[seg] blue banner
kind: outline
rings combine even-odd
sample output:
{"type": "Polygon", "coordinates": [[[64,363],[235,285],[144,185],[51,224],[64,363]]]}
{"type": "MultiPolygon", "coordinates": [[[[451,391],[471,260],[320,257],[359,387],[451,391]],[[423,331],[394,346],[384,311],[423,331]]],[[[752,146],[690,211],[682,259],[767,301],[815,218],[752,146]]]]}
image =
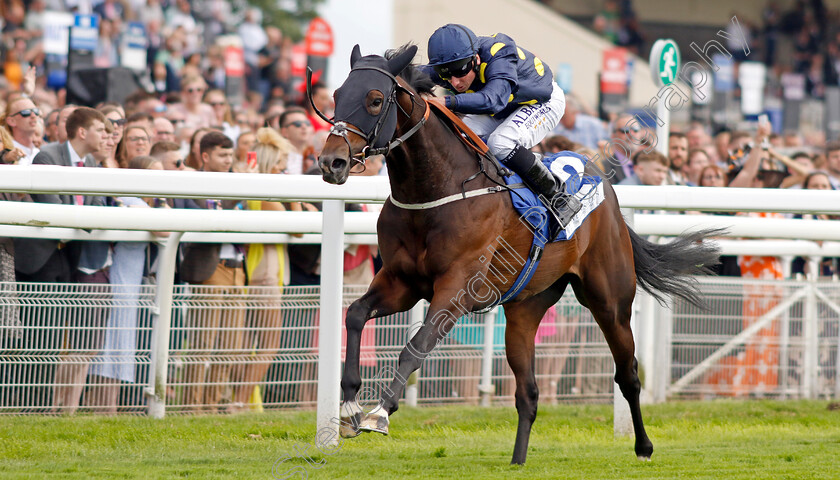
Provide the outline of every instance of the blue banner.
{"type": "Polygon", "coordinates": [[[92,52],[96,50],[99,36],[98,29],[99,20],[97,15],[85,15],[77,14],[75,16],[74,23],[70,31],[70,49],[80,51],[88,51],[92,52]]]}
{"type": "Polygon", "coordinates": [[[130,48],[145,49],[147,48],[146,31],[145,27],[142,23],[136,22],[131,22],[127,24],[125,33],[123,35],[124,45],[130,48]]]}
{"type": "Polygon", "coordinates": [[[147,68],[147,40],[145,27],[142,23],[132,22],[127,24],[126,29],[121,40],[121,51],[120,60],[123,67],[130,68],[136,70],[143,70],[147,68]]]}
{"type": "Polygon", "coordinates": [[[729,92],[735,90],[735,81],[734,60],[730,57],[720,54],[716,54],[712,56],[713,64],[719,67],[714,76],[714,90],[717,92],[729,92]]]}

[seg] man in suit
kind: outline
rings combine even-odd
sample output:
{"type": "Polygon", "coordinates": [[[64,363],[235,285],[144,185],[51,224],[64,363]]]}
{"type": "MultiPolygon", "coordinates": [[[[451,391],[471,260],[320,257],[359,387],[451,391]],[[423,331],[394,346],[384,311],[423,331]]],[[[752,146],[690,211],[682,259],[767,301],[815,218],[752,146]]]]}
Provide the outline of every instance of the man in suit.
{"type": "MultiPolygon", "coordinates": [[[[16,277],[19,282],[70,282],[76,269],[81,253],[81,246],[77,241],[65,244],[56,240],[43,240],[27,239],[16,242],[16,277]]],[[[49,144],[43,147],[33,160],[33,165],[81,166],[88,167],[97,167],[96,161],[89,155],[100,150],[105,132],[105,117],[96,110],[81,107],[67,120],[68,142],[49,144]]],[[[93,196],[46,194],[31,194],[34,202],[73,205],[89,205],[104,206],[105,202],[103,197],[93,196]]]]}
{"type": "MultiPolygon", "coordinates": [[[[187,339],[191,349],[198,355],[234,355],[242,352],[245,312],[243,304],[231,309],[231,298],[243,294],[241,289],[246,283],[244,265],[244,253],[240,245],[224,244],[193,243],[184,245],[184,257],[180,271],[182,280],[194,285],[214,286],[200,291],[212,295],[203,301],[213,307],[193,308],[188,322],[190,329],[187,339]]],[[[207,411],[215,412],[223,393],[223,385],[231,379],[231,362],[211,364],[208,373],[204,361],[188,362],[185,372],[185,381],[191,384],[185,388],[184,405],[205,406],[207,411]]],[[[234,159],[233,142],[221,132],[211,131],[202,138],[199,150],[203,165],[201,170],[208,172],[230,172],[234,159]]],[[[197,201],[199,207],[209,209],[236,209],[236,202],[207,199],[197,201]]]]}
{"type": "MultiPolygon", "coordinates": [[[[15,264],[17,282],[95,283],[108,285],[108,280],[104,269],[109,258],[107,242],[62,242],[55,240],[20,239],[15,242],[16,255],[15,264]]],[[[35,326],[61,327],[57,324],[46,325],[42,322],[63,321],[76,328],[28,329],[24,344],[27,350],[43,351],[50,355],[65,345],[87,356],[93,355],[101,346],[101,330],[107,319],[107,309],[82,309],[65,309],[56,316],[32,315],[26,317],[41,323],[35,326]]],[[[33,165],[48,165],[72,167],[97,167],[92,155],[101,149],[106,132],[104,115],[93,109],[79,106],[66,120],[67,142],[45,145],[33,160],[33,165]]],[[[78,406],[89,363],[59,362],[53,383],[74,385],[55,387],[52,405],[71,414],[78,406]]],[[[94,196],[48,194],[31,194],[34,202],[71,205],[105,206],[105,197],[94,196]]],[[[48,366],[33,366],[36,383],[45,383],[50,378],[48,366]]],[[[47,404],[45,393],[38,402],[47,404]]]]}

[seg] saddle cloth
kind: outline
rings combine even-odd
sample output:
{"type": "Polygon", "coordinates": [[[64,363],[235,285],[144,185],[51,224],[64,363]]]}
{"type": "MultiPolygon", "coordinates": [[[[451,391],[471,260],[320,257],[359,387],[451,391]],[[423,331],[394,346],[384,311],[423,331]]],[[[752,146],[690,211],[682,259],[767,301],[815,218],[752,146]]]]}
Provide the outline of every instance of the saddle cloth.
{"type": "MultiPolygon", "coordinates": [[[[521,271],[512,285],[500,298],[496,304],[505,303],[515,298],[527,285],[538,268],[546,244],[556,241],[571,239],[577,229],[589,215],[605,199],[603,183],[601,177],[590,177],[583,174],[587,161],[586,157],[569,151],[565,151],[541,159],[552,172],[564,181],[567,192],[576,196],[581,202],[581,209],[554,239],[549,239],[549,219],[546,209],[535,194],[522,183],[520,177],[515,174],[504,179],[511,189],[511,195],[513,206],[520,216],[520,221],[534,233],[532,245],[521,271]]],[[[491,305],[487,310],[495,306],[491,305]]]]}
{"type": "Polygon", "coordinates": [[[523,184],[520,176],[516,174],[505,178],[506,184],[512,187],[511,196],[514,207],[520,216],[520,220],[534,232],[535,242],[543,248],[546,243],[571,239],[576,231],[587,217],[605,198],[604,189],[601,177],[591,177],[584,174],[584,169],[588,160],[582,155],[569,151],[565,151],[546,157],[541,158],[545,165],[558,177],[565,183],[566,192],[575,195],[581,202],[582,208],[572,219],[566,227],[553,239],[549,239],[549,219],[546,208],[535,194],[523,184]]]}

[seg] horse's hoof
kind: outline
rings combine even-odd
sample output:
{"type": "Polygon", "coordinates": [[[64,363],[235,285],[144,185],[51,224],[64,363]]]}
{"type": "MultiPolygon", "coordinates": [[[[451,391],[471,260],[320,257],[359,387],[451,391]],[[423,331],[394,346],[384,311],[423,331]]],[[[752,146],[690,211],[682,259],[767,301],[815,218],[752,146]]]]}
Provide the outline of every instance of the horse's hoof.
{"type": "Polygon", "coordinates": [[[361,433],[358,427],[361,421],[361,413],[356,413],[355,415],[348,417],[340,416],[340,424],[339,433],[342,438],[353,438],[357,436],[361,433]]]}
{"type": "Polygon", "coordinates": [[[344,402],[341,407],[339,421],[339,433],[342,438],[353,438],[361,434],[359,428],[363,412],[354,402],[344,402]]]}
{"type": "Polygon", "coordinates": [[[360,430],[372,432],[377,432],[385,435],[389,434],[389,417],[387,412],[379,405],[369,413],[365,415],[360,425],[360,430]]]}
{"type": "Polygon", "coordinates": [[[635,446],[634,450],[637,456],[640,461],[650,461],[652,455],[654,450],[652,443],[647,439],[641,439],[635,446]]]}

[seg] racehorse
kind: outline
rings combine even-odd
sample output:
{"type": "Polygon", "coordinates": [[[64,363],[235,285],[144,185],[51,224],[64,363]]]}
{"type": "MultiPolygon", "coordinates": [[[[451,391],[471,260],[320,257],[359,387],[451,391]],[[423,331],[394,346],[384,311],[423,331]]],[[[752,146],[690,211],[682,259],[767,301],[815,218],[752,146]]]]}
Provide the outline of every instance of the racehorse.
{"type": "MultiPolygon", "coordinates": [[[[358,45],[352,50],[349,76],[335,94],[335,118],[327,120],[333,124],[318,161],[325,182],[343,185],[351,170],[373,154],[385,154],[392,192],[378,219],[377,230],[383,265],[364,295],[351,304],[346,316],[347,346],[342,380],[341,435],[347,438],[368,430],[388,434],[389,418],[396,410],[407,379],[463,314],[491,307],[514,282],[516,275],[499,275],[511,271],[511,257],[527,257],[534,236],[514,211],[509,193],[492,193],[505,190],[498,168],[485,168],[481,156],[467,146],[430,107],[433,82],[411,63],[418,47],[411,45],[381,56],[362,56],[358,45]],[[364,413],[356,400],[361,384],[359,359],[361,334],[367,320],[409,310],[422,298],[430,302],[425,321],[400,354],[394,378],[374,409],[364,413]],[[465,184],[474,189],[465,195],[465,184]]],[[[635,435],[635,454],[648,460],[654,448],[645,431],[639,403],[640,386],[629,319],[637,283],[661,301],[665,293],[701,303],[690,274],[702,273],[719,261],[715,247],[701,241],[713,232],[706,231],[682,237],[669,244],[654,244],[638,236],[625,224],[613,189],[604,181],[605,200],[590,214],[570,240],[548,244],[529,284],[504,306],[507,319],[505,336],[506,356],[516,380],[515,401],[519,421],[511,463],[522,464],[526,459],[530,431],[537,414],[538,390],[535,375],[535,335],[540,321],[571,284],[578,301],[590,310],[604,334],[616,364],[615,380],[630,407],[635,435]]],[[[587,175],[598,176],[603,173],[591,161],[586,168],[587,175]]]]}

